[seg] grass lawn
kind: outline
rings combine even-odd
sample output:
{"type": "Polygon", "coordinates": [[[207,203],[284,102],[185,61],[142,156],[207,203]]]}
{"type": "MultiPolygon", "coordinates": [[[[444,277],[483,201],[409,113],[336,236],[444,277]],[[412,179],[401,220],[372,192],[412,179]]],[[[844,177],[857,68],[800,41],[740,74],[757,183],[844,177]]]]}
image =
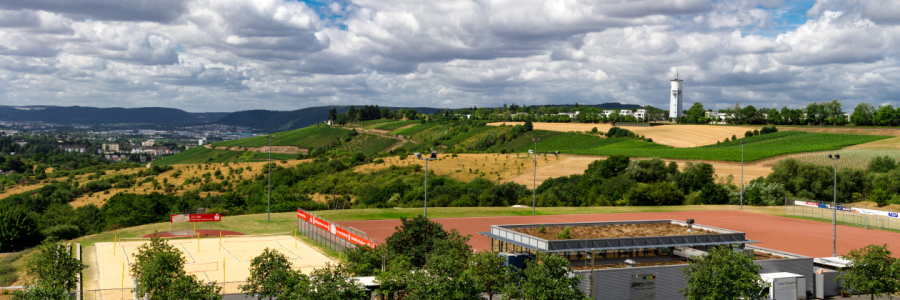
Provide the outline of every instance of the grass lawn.
{"type": "MultiPolygon", "coordinates": [[[[881,230],[891,232],[900,233],[900,231],[891,229],[887,229],[874,227],[868,227],[861,225],[853,223],[838,221],[837,224],[840,225],[856,227],[881,230]]],[[[791,218],[807,220],[827,223],[831,223],[831,219],[823,219],[807,217],[795,216],[785,216],[791,218]]]]}

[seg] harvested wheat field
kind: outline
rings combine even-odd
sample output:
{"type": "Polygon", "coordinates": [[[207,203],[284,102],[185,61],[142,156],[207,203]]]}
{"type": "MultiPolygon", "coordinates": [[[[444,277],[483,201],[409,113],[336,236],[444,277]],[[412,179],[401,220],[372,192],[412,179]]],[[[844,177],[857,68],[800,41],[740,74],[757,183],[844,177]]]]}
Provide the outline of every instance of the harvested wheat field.
{"type": "Polygon", "coordinates": [[[894,137],[896,138],[891,138],[872,142],[855,145],[844,148],[844,150],[896,150],[900,151],[900,137],[894,137]]]}
{"type": "Polygon", "coordinates": [[[695,228],[689,232],[687,227],[675,224],[667,223],[651,223],[649,224],[624,224],[610,225],[588,226],[554,227],[524,228],[514,228],[511,230],[548,240],[562,240],[557,235],[568,228],[570,237],[567,239],[597,239],[616,238],[639,237],[674,236],[683,235],[694,235],[713,234],[715,233],[695,228]]]}
{"type": "MultiPolygon", "coordinates": [[[[592,156],[561,154],[559,160],[555,160],[551,158],[551,162],[543,166],[539,166],[536,175],[536,180],[531,173],[511,177],[507,177],[504,181],[509,181],[525,185],[531,187],[533,180],[539,185],[548,178],[552,178],[577,174],[583,174],[589,164],[596,160],[606,159],[608,157],[602,156],[592,156]]],[[[702,161],[712,165],[715,169],[716,174],[722,181],[731,174],[734,178],[735,183],[740,182],[741,174],[741,166],[739,163],[710,161],[702,161]]],[[[770,166],[745,164],[743,168],[744,180],[745,185],[755,178],[766,176],[773,171],[770,166]]],[[[676,160],[664,159],[667,163],[674,161],[679,165],[679,170],[683,168],[687,160],[676,160]]],[[[632,158],[632,160],[647,159],[645,158],[632,158]]],[[[701,161],[689,161],[695,163],[701,161]]]]}
{"type": "MultiPolygon", "coordinates": [[[[762,126],[727,126],[705,125],[662,125],[649,127],[624,126],[620,127],[627,129],[637,134],[650,138],[656,143],[681,148],[695,147],[712,144],[734,136],[743,137],[746,131],[760,130],[762,126]]],[[[609,124],[577,123],[533,123],[534,129],[541,130],[565,132],[570,132],[577,131],[581,132],[588,131],[595,127],[602,132],[606,132],[613,126],[609,124]]],[[[487,124],[493,126],[498,126],[502,124],[513,125],[524,124],[521,122],[496,122],[487,124]]]]}
{"type": "Polygon", "coordinates": [[[859,127],[818,127],[812,126],[808,127],[780,126],[777,128],[781,131],[797,131],[821,133],[853,134],[866,135],[900,136],[900,129],[894,128],[881,128],[859,127]]]}
{"type": "MultiPolygon", "coordinates": [[[[457,154],[457,158],[449,154],[438,154],[438,160],[428,162],[428,171],[438,175],[446,175],[467,182],[477,177],[482,177],[493,180],[500,180],[525,174],[532,174],[534,167],[534,163],[531,157],[525,154],[517,153],[503,154],[495,153],[493,154],[457,154]]],[[[402,166],[417,164],[425,168],[425,161],[419,160],[411,155],[404,159],[397,157],[386,157],[384,163],[359,165],[353,169],[357,172],[371,172],[384,169],[393,165],[402,166]]],[[[563,159],[561,154],[559,157],[551,156],[539,156],[537,160],[538,168],[557,162],[563,159]]]]}
{"type": "MultiPolygon", "coordinates": [[[[170,192],[174,195],[181,195],[188,191],[197,190],[204,183],[200,182],[184,185],[187,180],[193,178],[202,179],[204,173],[209,173],[211,182],[235,181],[252,178],[265,172],[266,162],[249,162],[202,164],[173,165],[173,170],[167,171],[154,177],[160,185],[167,183],[180,187],[170,192]],[[220,171],[223,179],[219,179],[214,175],[216,171],[220,171]],[[173,177],[178,170],[182,172],[177,178],[173,177]]],[[[165,193],[165,189],[156,189],[151,182],[140,184],[144,178],[139,178],[134,186],[130,188],[111,188],[106,192],[84,195],[69,203],[75,208],[90,204],[101,206],[110,198],[120,192],[125,192],[138,194],[165,193]]],[[[312,160],[289,160],[284,162],[273,160],[271,163],[285,167],[292,167],[312,160]]],[[[201,192],[201,196],[217,195],[221,193],[214,191],[201,192]]],[[[108,174],[102,178],[110,177],[115,174],[108,174]]],[[[137,172],[137,169],[130,169],[129,172],[137,172]]]]}
{"type": "MultiPolygon", "coordinates": [[[[168,242],[181,252],[186,261],[184,268],[187,273],[195,275],[203,282],[225,282],[246,281],[249,276],[249,269],[252,258],[262,253],[264,249],[271,248],[287,256],[293,268],[308,274],[313,270],[334,262],[321,253],[289,235],[271,235],[269,236],[230,236],[221,238],[181,239],[168,240],[168,242]]],[[[146,238],[96,244],[96,264],[88,267],[99,269],[99,289],[114,289],[132,286],[132,276],[130,269],[140,246],[150,242],[146,238]]],[[[225,293],[239,293],[239,290],[226,290],[225,293]]]]}

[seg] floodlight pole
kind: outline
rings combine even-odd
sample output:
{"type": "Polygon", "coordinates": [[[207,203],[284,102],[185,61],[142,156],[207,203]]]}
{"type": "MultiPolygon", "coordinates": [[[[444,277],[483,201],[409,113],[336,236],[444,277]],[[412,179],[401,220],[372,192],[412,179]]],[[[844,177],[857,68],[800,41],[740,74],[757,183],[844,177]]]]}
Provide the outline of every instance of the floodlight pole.
{"type": "Polygon", "coordinates": [[[270,136],[268,135],[266,136],[269,140],[269,144],[268,165],[268,178],[267,205],[267,222],[270,222],[270,208],[271,180],[271,151],[272,139],[275,138],[275,134],[270,136]]]}
{"type": "MultiPolygon", "coordinates": [[[[418,159],[423,160],[425,160],[426,165],[425,168],[425,192],[424,211],[423,216],[427,218],[427,189],[428,167],[428,161],[437,159],[433,157],[421,157],[419,153],[415,153],[418,159]]],[[[435,156],[437,155],[434,152],[430,155],[435,156]]]]}
{"type": "Polygon", "coordinates": [[[540,140],[539,138],[535,139],[534,137],[533,140],[534,144],[533,157],[534,166],[533,183],[533,206],[532,204],[533,211],[533,215],[537,214],[536,213],[535,211],[536,203],[536,160],[537,152],[536,145],[540,140]]]}
{"type": "Polygon", "coordinates": [[[833,203],[832,207],[833,211],[833,253],[832,257],[836,257],[836,195],[837,195],[836,191],[837,183],[836,178],[837,180],[836,173],[836,163],[839,158],[840,160],[840,155],[838,154],[833,155],[829,154],[828,158],[833,160],[834,164],[834,182],[833,203]]]}
{"type": "Polygon", "coordinates": [[[740,208],[742,211],[743,207],[743,189],[744,185],[743,180],[743,174],[744,154],[744,142],[742,139],[741,144],[742,149],[741,164],[741,184],[740,203],[740,208]]]}

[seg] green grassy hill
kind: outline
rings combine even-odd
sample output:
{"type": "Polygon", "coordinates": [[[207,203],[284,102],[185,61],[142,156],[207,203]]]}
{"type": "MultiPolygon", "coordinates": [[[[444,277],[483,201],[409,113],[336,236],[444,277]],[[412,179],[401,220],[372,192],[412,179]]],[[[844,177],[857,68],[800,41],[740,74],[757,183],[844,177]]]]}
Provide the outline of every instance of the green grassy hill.
{"type": "MultiPolygon", "coordinates": [[[[344,137],[350,134],[351,130],[328,126],[311,126],[309,127],[282,132],[274,133],[276,137],[271,144],[275,146],[295,146],[300,148],[309,149],[328,146],[339,141],[344,137]]],[[[249,138],[213,143],[212,145],[216,147],[259,147],[269,145],[269,140],[264,136],[249,138]]]]}
{"type": "Polygon", "coordinates": [[[382,130],[391,131],[398,129],[402,127],[410,125],[419,124],[421,123],[421,121],[415,120],[411,120],[407,121],[400,121],[388,123],[375,127],[374,129],[382,130]]]}

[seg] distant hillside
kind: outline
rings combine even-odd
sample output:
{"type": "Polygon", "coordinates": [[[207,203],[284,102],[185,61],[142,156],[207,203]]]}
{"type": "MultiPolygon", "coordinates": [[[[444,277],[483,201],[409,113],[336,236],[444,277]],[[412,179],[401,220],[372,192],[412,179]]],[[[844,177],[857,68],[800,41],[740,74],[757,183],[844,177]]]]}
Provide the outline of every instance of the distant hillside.
{"type": "MultiPolygon", "coordinates": [[[[349,110],[350,106],[323,106],[321,107],[310,107],[292,111],[251,110],[235,112],[227,115],[216,121],[217,124],[243,126],[251,127],[258,129],[262,132],[278,132],[301,128],[325,121],[328,116],[328,112],[332,107],[337,108],[337,113],[343,113],[349,110]]],[[[429,114],[442,110],[442,108],[412,107],[414,110],[429,114]]],[[[391,110],[402,109],[410,109],[406,107],[383,107],[391,110]]],[[[365,105],[354,105],[359,108],[365,105]]]]}
{"type": "Polygon", "coordinates": [[[28,106],[22,107],[0,106],[0,119],[7,121],[23,121],[42,122],[62,124],[80,124],[89,125],[131,123],[154,124],[185,124],[206,123],[217,119],[226,113],[191,113],[178,109],[157,107],[135,108],[101,108],[73,106],[69,107],[51,106],[28,106]]]}

